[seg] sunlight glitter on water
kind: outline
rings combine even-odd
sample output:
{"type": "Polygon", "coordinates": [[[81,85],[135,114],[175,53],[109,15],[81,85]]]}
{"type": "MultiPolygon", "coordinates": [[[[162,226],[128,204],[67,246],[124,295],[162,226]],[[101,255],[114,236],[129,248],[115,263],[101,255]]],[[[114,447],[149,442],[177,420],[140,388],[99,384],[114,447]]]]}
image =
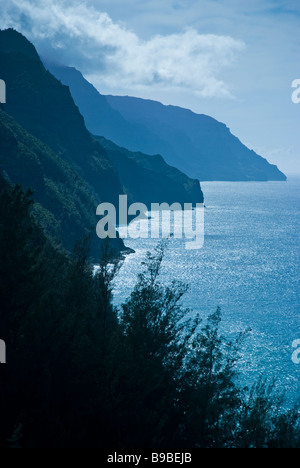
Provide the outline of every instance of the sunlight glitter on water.
{"type": "MultiPolygon", "coordinates": [[[[172,237],[167,241],[167,247],[161,271],[161,282],[166,284],[174,279],[180,280],[190,285],[190,290],[183,299],[183,306],[191,309],[191,313],[199,312],[204,319],[215,310],[217,306],[221,306],[223,319],[222,332],[228,336],[250,327],[252,331],[247,341],[242,362],[245,379],[253,380],[261,373],[277,378],[282,389],[286,389],[291,400],[300,396],[300,367],[291,362],[293,340],[300,337],[299,293],[300,213],[300,179],[293,179],[287,182],[249,183],[209,182],[201,184],[205,195],[205,233],[203,249],[189,251],[185,249],[184,239],[176,239],[172,237]]],[[[135,250],[135,254],[127,256],[115,284],[114,298],[116,305],[120,305],[129,295],[134,285],[147,251],[153,251],[158,241],[157,239],[126,239],[125,244],[135,250]]]]}

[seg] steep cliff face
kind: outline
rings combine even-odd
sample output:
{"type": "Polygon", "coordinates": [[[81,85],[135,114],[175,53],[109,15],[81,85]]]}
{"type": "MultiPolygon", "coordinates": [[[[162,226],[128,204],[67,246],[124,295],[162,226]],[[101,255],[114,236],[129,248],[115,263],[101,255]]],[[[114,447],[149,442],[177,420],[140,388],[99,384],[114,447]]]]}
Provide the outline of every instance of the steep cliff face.
{"type": "MultiPolygon", "coordinates": [[[[6,82],[8,99],[4,107],[5,111],[12,116],[31,134],[45,143],[63,159],[68,162],[91,187],[99,203],[105,201],[117,204],[119,194],[123,194],[123,189],[120,179],[121,175],[101,144],[93,138],[87,129],[83,118],[75,104],[68,87],[64,85],[49,72],[45,68],[32,45],[20,34],[13,30],[0,31],[0,49],[1,71],[3,78],[6,82]]],[[[173,201],[186,202],[192,199],[194,203],[201,201],[202,194],[198,183],[185,180],[177,195],[173,201]]],[[[112,110],[103,97],[99,96],[96,101],[93,91],[87,100],[90,106],[94,102],[106,103],[104,119],[110,111],[109,126],[113,124],[115,118],[119,115],[119,124],[126,121],[117,112],[112,110]]],[[[161,201],[165,201],[167,195],[161,186],[161,201]]],[[[76,87],[82,88],[82,80],[77,75],[76,87]]],[[[150,186],[148,196],[154,189],[150,186]]],[[[134,193],[134,187],[127,187],[134,193]]],[[[168,189],[164,183],[164,189],[168,189]]]]}
{"type": "MultiPolygon", "coordinates": [[[[256,181],[273,180],[286,180],[286,176],[274,165],[268,163],[268,161],[246,147],[237,137],[232,134],[227,126],[211,117],[201,114],[197,114],[189,110],[174,106],[165,106],[158,102],[129,97],[107,96],[108,103],[116,110],[131,124],[137,123],[146,127],[153,135],[157,136],[157,151],[162,152],[167,162],[181,169],[185,168],[186,173],[202,180],[256,181]],[[164,140],[162,146],[160,140],[164,140]]],[[[146,146],[140,150],[146,151],[150,148],[146,146]]]]}
{"type": "Polygon", "coordinates": [[[97,138],[118,170],[119,177],[123,188],[134,201],[143,201],[148,203],[161,201],[172,202],[186,202],[201,203],[203,199],[203,194],[198,180],[188,177],[183,173],[167,164],[161,155],[152,156],[140,153],[138,155],[125,149],[128,146],[132,146],[132,141],[137,141],[137,147],[145,145],[150,150],[155,148],[155,136],[144,126],[130,123],[108,104],[107,99],[98,92],[82,75],[79,71],[71,67],[62,67],[46,64],[47,68],[63,83],[69,86],[74,99],[84,117],[88,129],[95,135],[106,136],[102,139],[97,138]],[[121,143],[122,147],[117,145],[121,143]]]}
{"type": "MultiPolygon", "coordinates": [[[[116,169],[99,142],[95,141],[85,127],[84,121],[70,94],[69,89],[63,85],[45,69],[34,47],[25,37],[13,30],[0,31],[0,51],[1,77],[5,80],[7,89],[7,102],[1,106],[0,121],[0,164],[12,183],[22,184],[25,190],[30,186],[34,191],[35,204],[34,212],[47,233],[57,240],[68,250],[72,250],[76,241],[81,239],[90,231],[92,236],[92,247],[91,252],[94,258],[100,257],[101,242],[95,235],[96,217],[96,206],[103,201],[117,203],[119,194],[123,193],[116,169]]],[[[123,240],[117,239],[110,242],[116,251],[125,250],[123,240]]]]}
{"type": "MultiPolygon", "coordinates": [[[[8,182],[21,184],[24,189],[31,188],[34,192],[34,201],[33,214],[48,236],[56,242],[60,242],[65,249],[72,251],[76,242],[85,236],[91,234],[91,254],[95,259],[99,258],[101,247],[101,241],[96,237],[95,228],[97,221],[96,213],[97,201],[89,185],[76,172],[69,163],[61,158],[45,144],[31,135],[24,129],[10,116],[0,109],[0,169],[8,182]]],[[[121,239],[111,240],[111,246],[118,252],[126,249],[121,239]]]]}
{"type": "Polygon", "coordinates": [[[4,106],[4,110],[9,114],[31,134],[45,143],[63,159],[69,162],[91,187],[99,201],[107,201],[116,202],[119,195],[122,191],[117,172],[101,145],[92,138],[85,126],[83,118],[75,105],[68,88],[64,86],[50,73],[45,69],[33,46],[20,34],[13,30],[0,31],[0,52],[1,74],[6,83],[7,89],[7,102],[4,106]]]}
{"type": "Polygon", "coordinates": [[[150,207],[151,203],[158,203],[165,202],[171,204],[175,202],[184,203],[203,203],[204,197],[198,180],[189,178],[182,172],[166,163],[161,155],[146,155],[140,152],[132,152],[113,143],[103,137],[95,137],[106,150],[109,157],[117,168],[122,186],[124,191],[128,196],[130,202],[141,201],[150,207]]]}
{"type": "MultiPolygon", "coordinates": [[[[84,78],[80,71],[72,67],[53,65],[55,64],[45,63],[47,69],[64,84],[68,86],[75,102],[84,118],[86,126],[92,134],[103,136],[107,139],[112,141],[118,145],[134,151],[143,151],[149,154],[154,154],[158,153],[155,140],[156,136],[144,126],[136,122],[131,123],[122,116],[120,112],[112,107],[105,96],[98,92],[96,88],[84,78]],[[147,147],[147,151],[142,150],[147,147]]],[[[159,140],[160,148],[164,140],[159,140]]]]}
{"type": "MultiPolygon", "coordinates": [[[[97,205],[103,202],[112,202],[117,208],[120,194],[128,193],[131,202],[135,201],[147,203],[156,202],[203,202],[203,195],[198,181],[189,178],[177,170],[167,165],[160,156],[135,155],[103,139],[93,137],[87,129],[83,118],[74,102],[69,89],[45,69],[34,47],[24,36],[13,30],[0,31],[0,50],[1,78],[5,80],[7,88],[7,103],[0,106],[0,168],[12,183],[20,183],[25,190],[30,186],[34,191],[35,204],[34,212],[49,235],[62,241],[63,246],[71,251],[75,242],[80,239],[88,232],[92,232],[92,249],[94,258],[99,254],[101,242],[95,235],[97,205]]],[[[110,241],[113,248],[119,251],[124,249],[123,241],[118,238],[110,241]]],[[[118,112],[111,111],[113,115],[118,112]]]]}

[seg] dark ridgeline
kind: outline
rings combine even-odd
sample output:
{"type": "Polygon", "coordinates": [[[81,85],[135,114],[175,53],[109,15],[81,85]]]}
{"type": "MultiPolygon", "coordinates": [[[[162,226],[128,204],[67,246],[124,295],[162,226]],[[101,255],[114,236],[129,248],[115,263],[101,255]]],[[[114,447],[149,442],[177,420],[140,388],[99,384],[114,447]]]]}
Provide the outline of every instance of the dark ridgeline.
{"type": "MultiPolygon", "coordinates": [[[[120,312],[112,304],[113,280],[120,266],[108,244],[102,242],[102,253],[98,252],[100,270],[95,276],[90,260],[89,237],[76,243],[73,254],[67,254],[58,241],[59,236],[67,248],[89,230],[99,196],[110,202],[130,181],[129,168],[155,185],[153,172],[180,184],[187,185],[184,197],[194,191],[193,182],[156,156],[149,159],[142,153],[133,154],[102,138],[98,142],[88,133],[67,89],[60,84],[43,68],[32,45],[15,31],[0,32],[0,57],[8,87],[8,98],[15,96],[10,105],[0,112],[0,339],[6,342],[7,363],[0,365],[0,448],[130,448],[255,447],[300,447],[299,414],[297,410],[283,411],[281,398],[261,379],[251,390],[239,388],[236,366],[244,332],[229,344],[219,333],[221,316],[219,308],[204,324],[198,317],[187,321],[187,314],[180,301],[189,288],[177,282],[167,285],[160,284],[159,273],[165,246],[159,245],[153,255],[147,254],[144,268],[130,297],[125,299],[120,312]],[[17,183],[35,188],[25,193],[17,183]],[[118,172],[123,165],[127,169],[119,179],[118,172]]],[[[135,184],[129,194],[132,198],[143,193],[135,184]]],[[[171,184],[170,197],[174,195],[177,186],[171,184]]]]}
{"type": "Polygon", "coordinates": [[[69,86],[74,100],[84,117],[87,127],[93,134],[103,136],[132,151],[140,151],[152,154],[162,154],[167,163],[202,181],[210,180],[229,181],[251,181],[286,180],[286,176],[276,167],[241,143],[239,139],[232,134],[226,125],[209,116],[202,114],[197,114],[189,110],[174,106],[167,106],[155,101],[126,96],[103,96],[74,68],[46,63],[46,67],[65,84],[69,86]]]}
{"type": "MultiPolygon", "coordinates": [[[[128,170],[130,153],[118,149],[120,157],[115,165],[109,153],[108,142],[104,142],[107,149],[87,131],[83,118],[71,97],[70,90],[45,69],[34,47],[24,36],[13,30],[0,31],[0,49],[1,77],[7,84],[7,103],[2,108],[0,123],[1,140],[0,153],[1,166],[13,183],[22,183],[25,190],[29,185],[35,192],[35,200],[39,203],[34,207],[42,224],[52,235],[56,233],[67,249],[73,248],[75,240],[83,237],[88,231],[92,231],[92,254],[94,258],[98,255],[101,242],[95,235],[96,217],[96,206],[103,202],[111,202],[117,207],[120,194],[128,193],[132,201],[141,202],[149,201],[158,202],[203,202],[203,195],[198,181],[189,178],[177,170],[161,162],[160,166],[150,163],[147,168],[136,160],[134,173],[128,170]],[[127,176],[130,172],[131,176],[129,181],[127,176]]],[[[126,250],[121,239],[117,239],[110,242],[117,252],[126,250]]],[[[152,158],[144,154],[144,159],[152,158]]]]}
{"type": "MultiPolygon", "coordinates": [[[[43,227],[58,240],[62,241],[65,248],[73,250],[75,241],[92,231],[92,246],[91,253],[94,257],[99,251],[99,240],[95,235],[96,215],[96,206],[103,201],[117,202],[118,196],[122,191],[117,172],[101,145],[96,142],[85,128],[84,121],[73,101],[68,88],[64,86],[45,69],[34,47],[24,36],[13,30],[0,31],[0,52],[1,74],[7,85],[7,102],[2,107],[0,123],[1,140],[0,151],[0,163],[2,168],[13,183],[22,183],[25,190],[30,186],[35,191],[35,211],[43,227]]],[[[125,249],[122,241],[118,238],[113,245],[117,252],[125,249]]]]}

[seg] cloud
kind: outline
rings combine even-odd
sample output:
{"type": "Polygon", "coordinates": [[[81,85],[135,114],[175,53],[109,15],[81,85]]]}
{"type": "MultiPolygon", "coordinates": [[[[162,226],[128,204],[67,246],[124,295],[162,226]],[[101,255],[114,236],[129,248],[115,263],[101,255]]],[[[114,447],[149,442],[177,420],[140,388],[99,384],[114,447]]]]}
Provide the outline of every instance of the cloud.
{"type": "Polygon", "coordinates": [[[147,40],[143,39],[123,25],[113,21],[107,13],[99,11],[94,7],[85,3],[43,0],[38,2],[27,0],[11,0],[3,8],[1,27],[13,27],[24,33],[37,46],[39,53],[49,59],[79,68],[84,74],[95,77],[99,87],[115,89],[145,89],[151,87],[161,89],[189,91],[203,97],[232,97],[230,87],[222,78],[222,72],[234,64],[239,54],[244,49],[244,43],[229,36],[210,34],[201,34],[193,27],[176,33],[165,35],[156,35],[147,40]]]}

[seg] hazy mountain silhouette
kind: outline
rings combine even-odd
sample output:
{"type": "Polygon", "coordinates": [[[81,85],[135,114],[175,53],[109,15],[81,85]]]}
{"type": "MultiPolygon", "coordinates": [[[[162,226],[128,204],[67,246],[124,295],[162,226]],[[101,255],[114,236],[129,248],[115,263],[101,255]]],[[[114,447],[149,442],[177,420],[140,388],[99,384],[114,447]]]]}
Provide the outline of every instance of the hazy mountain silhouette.
{"type": "MultiPolygon", "coordinates": [[[[136,122],[132,123],[128,121],[116,110],[112,108],[104,95],[100,94],[94,86],[85,79],[81,73],[76,68],[45,63],[46,68],[65,85],[69,86],[73,98],[80,111],[84,118],[86,126],[92,134],[102,136],[112,141],[116,144],[134,151],[142,151],[148,154],[154,154],[158,153],[156,143],[157,136],[147,129],[147,127],[136,122]],[[147,148],[147,150],[142,150],[142,147],[147,148]]],[[[159,143],[161,148],[165,144],[162,138],[159,143]]]]}
{"type": "Polygon", "coordinates": [[[103,96],[86,80],[78,70],[69,67],[47,64],[52,73],[64,83],[69,86],[73,97],[84,117],[88,129],[94,134],[103,136],[132,151],[139,151],[150,154],[161,154],[169,164],[200,180],[230,180],[234,181],[269,180],[286,180],[285,175],[276,167],[241,143],[224,124],[207,115],[197,114],[189,110],[174,106],[166,106],[154,101],[125,96],[103,96]]]}
{"type": "MultiPolygon", "coordinates": [[[[186,173],[203,180],[230,180],[234,181],[267,180],[286,180],[285,175],[276,167],[241,143],[239,139],[232,134],[227,126],[211,117],[201,114],[197,114],[189,110],[174,106],[165,106],[158,102],[128,97],[106,96],[109,104],[131,123],[138,122],[144,126],[159,138],[163,138],[168,148],[164,148],[163,154],[167,162],[174,165],[180,169],[185,168],[186,173]]],[[[146,152],[146,147],[141,149],[146,152]]]]}

